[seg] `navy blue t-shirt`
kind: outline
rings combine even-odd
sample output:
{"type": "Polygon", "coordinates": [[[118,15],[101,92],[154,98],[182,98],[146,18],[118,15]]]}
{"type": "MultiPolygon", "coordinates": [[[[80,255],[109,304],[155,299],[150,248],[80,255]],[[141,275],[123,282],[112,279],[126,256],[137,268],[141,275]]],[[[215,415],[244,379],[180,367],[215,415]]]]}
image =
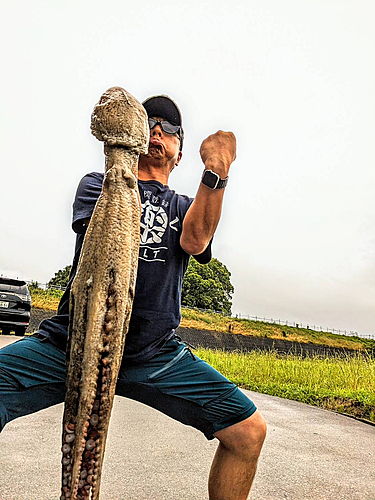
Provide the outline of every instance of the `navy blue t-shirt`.
{"type": "MultiPolygon", "coordinates": [[[[181,316],[180,311],[182,282],[190,256],[179,246],[183,219],[193,199],[179,194],[159,182],[153,181],[138,181],[142,207],[142,214],[140,226],[140,247],[135,296],[130,323],[125,345],[124,358],[127,362],[140,362],[151,358],[172,335],[180,322],[181,316]]],[[[95,172],[85,176],[79,184],[73,206],[73,218],[72,227],[76,234],[75,254],[68,286],[60,302],[56,316],[41,323],[39,331],[49,337],[59,347],[65,350],[69,317],[69,298],[71,285],[76,273],[79,257],[87,227],[84,221],[91,217],[97,200],[101,192],[104,174],[95,172]]],[[[208,263],[211,258],[211,244],[205,252],[195,258],[201,263],[208,263]]]]}

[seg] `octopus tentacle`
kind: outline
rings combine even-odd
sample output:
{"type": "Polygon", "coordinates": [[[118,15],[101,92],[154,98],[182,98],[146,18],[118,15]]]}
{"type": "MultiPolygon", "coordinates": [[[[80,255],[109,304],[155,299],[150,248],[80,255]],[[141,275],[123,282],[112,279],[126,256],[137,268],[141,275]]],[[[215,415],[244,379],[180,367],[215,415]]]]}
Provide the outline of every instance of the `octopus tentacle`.
{"type": "Polygon", "coordinates": [[[67,356],[68,374],[63,423],[62,448],[62,484],[60,500],[98,500],[103,459],[110,416],[133,302],[139,247],[139,206],[136,181],[139,153],[146,153],[149,135],[146,112],[136,99],[118,86],[104,93],[93,112],[91,129],[94,135],[105,142],[106,170],[102,192],[97,202],[85,236],[77,272],[72,286],[71,293],[67,356]]]}

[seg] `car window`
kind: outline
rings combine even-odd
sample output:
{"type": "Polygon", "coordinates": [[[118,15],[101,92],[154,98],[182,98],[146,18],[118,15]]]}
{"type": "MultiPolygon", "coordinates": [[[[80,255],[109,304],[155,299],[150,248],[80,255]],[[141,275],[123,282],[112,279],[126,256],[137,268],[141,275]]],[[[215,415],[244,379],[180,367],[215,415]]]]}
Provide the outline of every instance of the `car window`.
{"type": "Polygon", "coordinates": [[[0,291],[9,292],[28,294],[29,292],[26,284],[24,281],[11,279],[1,278],[0,279],[0,291]]]}

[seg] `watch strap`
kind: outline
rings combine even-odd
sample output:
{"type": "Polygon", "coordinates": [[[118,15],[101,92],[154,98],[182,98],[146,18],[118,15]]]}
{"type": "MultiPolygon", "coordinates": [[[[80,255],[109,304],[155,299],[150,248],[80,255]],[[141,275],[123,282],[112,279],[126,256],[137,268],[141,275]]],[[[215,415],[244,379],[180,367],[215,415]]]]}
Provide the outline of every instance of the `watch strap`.
{"type": "Polygon", "coordinates": [[[219,175],[211,170],[207,169],[208,170],[204,170],[201,180],[202,183],[211,189],[221,189],[225,188],[228,182],[229,177],[224,178],[226,179],[221,179],[219,175]]]}

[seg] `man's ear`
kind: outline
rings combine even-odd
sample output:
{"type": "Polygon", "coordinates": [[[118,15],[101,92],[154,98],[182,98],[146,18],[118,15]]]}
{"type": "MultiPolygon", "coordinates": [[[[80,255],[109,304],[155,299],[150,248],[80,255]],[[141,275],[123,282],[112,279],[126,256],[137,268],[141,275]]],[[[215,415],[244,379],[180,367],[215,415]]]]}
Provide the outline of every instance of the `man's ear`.
{"type": "Polygon", "coordinates": [[[176,167],[180,161],[182,157],[182,151],[179,151],[176,163],[175,164],[176,167]]]}

